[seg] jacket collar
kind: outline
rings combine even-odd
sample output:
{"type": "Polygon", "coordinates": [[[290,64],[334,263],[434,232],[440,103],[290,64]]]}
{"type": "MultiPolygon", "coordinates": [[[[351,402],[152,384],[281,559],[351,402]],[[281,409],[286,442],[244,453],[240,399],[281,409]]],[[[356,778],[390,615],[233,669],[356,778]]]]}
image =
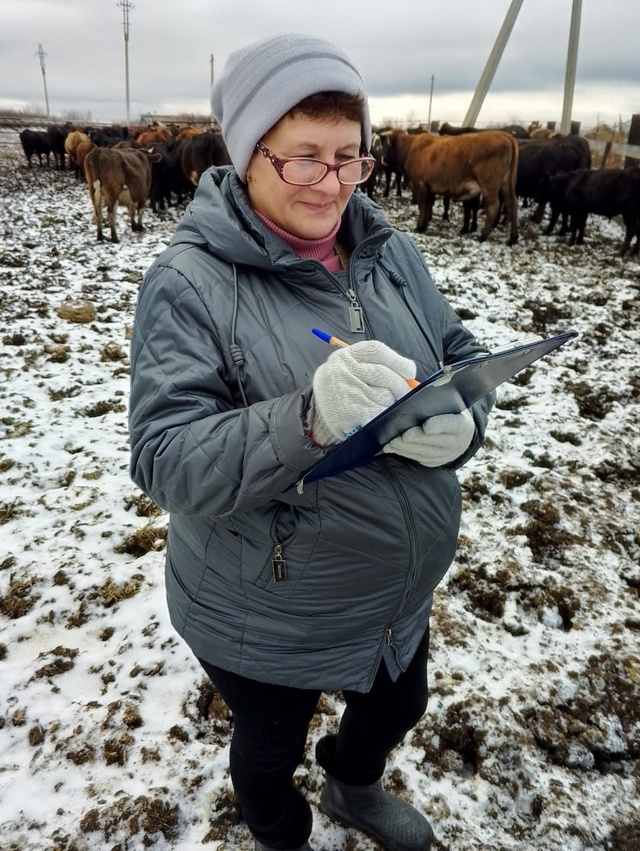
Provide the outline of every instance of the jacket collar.
{"type": "MultiPolygon", "coordinates": [[[[210,168],[202,174],[193,200],[189,205],[170,244],[187,244],[206,245],[213,254],[229,263],[247,265],[274,272],[290,270],[292,266],[320,266],[319,261],[301,259],[288,244],[270,230],[253,210],[248,200],[244,187],[231,166],[210,168]]],[[[359,264],[372,265],[378,253],[393,232],[378,206],[360,192],[354,192],[343,214],[338,239],[359,264]]]]}

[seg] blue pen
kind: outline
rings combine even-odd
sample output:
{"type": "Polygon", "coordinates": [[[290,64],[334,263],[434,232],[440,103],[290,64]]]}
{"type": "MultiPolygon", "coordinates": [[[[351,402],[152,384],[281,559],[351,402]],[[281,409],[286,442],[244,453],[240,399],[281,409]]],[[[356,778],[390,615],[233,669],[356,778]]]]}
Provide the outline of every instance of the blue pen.
{"type": "Polygon", "coordinates": [[[312,328],[312,333],[328,344],[339,347],[348,347],[349,344],[325,332],[315,328],[312,328]]]}

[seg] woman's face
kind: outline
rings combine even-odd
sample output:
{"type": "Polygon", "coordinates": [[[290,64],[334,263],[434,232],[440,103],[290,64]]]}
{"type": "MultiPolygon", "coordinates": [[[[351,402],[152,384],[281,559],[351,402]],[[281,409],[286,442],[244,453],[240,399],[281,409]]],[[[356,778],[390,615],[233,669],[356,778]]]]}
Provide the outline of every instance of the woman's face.
{"type": "MultiPolygon", "coordinates": [[[[340,184],[335,172],[328,172],[321,182],[308,186],[293,186],[282,181],[273,165],[260,151],[255,151],[247,170],[247,193],[254,209],[279,227],[299,237],[310,239],[323,238],[330,232],[342,214],[355,187],[340,184]]],[[[263,138],[262,142],[279,158],[304,157],[316,159],[332,165],[360,156],[361,127],[359,122],[345,119],[320,120],[299,114],[282,118],[263,138]]]]}

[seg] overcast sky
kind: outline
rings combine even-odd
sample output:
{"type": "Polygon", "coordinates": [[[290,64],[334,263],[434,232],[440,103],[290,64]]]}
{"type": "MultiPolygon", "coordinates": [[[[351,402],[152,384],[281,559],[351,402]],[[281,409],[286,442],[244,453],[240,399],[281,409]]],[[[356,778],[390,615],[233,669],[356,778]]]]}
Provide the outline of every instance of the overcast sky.
{"type": "MultiPolygon", "coordinates": [[[[345,0],[325,0],[322,4],[280,0],[269,3],[241,0],[135,0],[129,15],[129,82],[131,122],[137,121],[142,113],[171,114],[187,111],[208,114],[211,73],[219,73],[229,52],[254,40],[283,31],[312,32],[341,46],[358,66],[368,86],[374,124],[386,119],[463,122],[473,94],[512,0],[396,0],[364,3],[345,0]]],[[[44,82],[37,53],[40,43],[45,53],[46,82],[51,114],[66,116],[73,112],[100,122],[126,120],[126,87],[123,9],[117,0],[0,0],[0,108],[25,106],[46,112],[44,82]]],[[[476,124],[561,120],[572,0],[525,0],[476,124]]],[[[640,111],[640,0],[584,0],[572,116],[586,129],[598,120],[614,123],[640,111]]]]}

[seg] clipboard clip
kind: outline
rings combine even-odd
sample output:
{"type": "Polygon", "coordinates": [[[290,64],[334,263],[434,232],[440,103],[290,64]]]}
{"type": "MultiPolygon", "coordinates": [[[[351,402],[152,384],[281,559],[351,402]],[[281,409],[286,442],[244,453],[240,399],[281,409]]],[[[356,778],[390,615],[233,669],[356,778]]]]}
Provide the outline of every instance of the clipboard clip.
{"type": "Polygon", "coordinates": [[[444,385],[450,382],[452,377],[453,371],[451,366],[446,366],[448,367],[444,367],[443,374],[438,378],[431,382],[431,386],[435,387],[444,385]]]}

